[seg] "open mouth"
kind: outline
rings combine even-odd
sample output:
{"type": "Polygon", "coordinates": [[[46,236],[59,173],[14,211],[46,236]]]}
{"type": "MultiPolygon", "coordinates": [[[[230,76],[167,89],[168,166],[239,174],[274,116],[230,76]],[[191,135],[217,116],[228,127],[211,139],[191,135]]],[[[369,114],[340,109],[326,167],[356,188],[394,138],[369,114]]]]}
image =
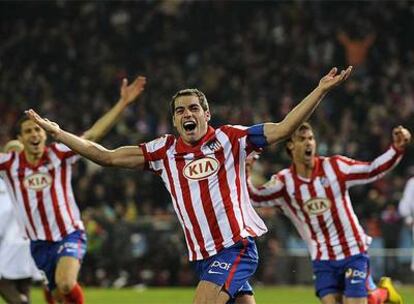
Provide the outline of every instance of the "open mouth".
{"type": "Polygon", "coordinates": [[[188,121],[183,123],[183,127],[185,131],[193,131],[196,127],[196,123],[192,121],[188,121]]]}
{"type": "Polygon", "coordinates": [[[309,156],[308,157],[312,156],[312,150],[313,149],[309,148],[305,150],[305,156],[309,156]]]}
{"type": "Polygon", "coordinates": [[[31,145],[35,147],[38,147],[40,144],[40,140],[38,141],[34,141],[30,142],[31,145]]]}

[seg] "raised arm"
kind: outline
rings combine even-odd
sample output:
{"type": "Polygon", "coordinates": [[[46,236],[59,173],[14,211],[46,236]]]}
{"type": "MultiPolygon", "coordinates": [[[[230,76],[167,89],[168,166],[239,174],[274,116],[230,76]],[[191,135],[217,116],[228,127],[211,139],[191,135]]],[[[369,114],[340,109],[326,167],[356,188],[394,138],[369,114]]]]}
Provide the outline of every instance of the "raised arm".
{"type": "Polygon", "coordinates": [[[250,158],[246,160],[246,166],[247,186],[249,194],[250,200],[254,207],[269,207],[280,206],[283,202],[282,198],[284,194],[285,188],[283,183],[278,179],[276,175],[272,176],[270,180],[260,187],[256,187],[251,180],[251,173],[255,158],[250,158]]]}
{"type": "Polygon", "coordinates": [[[336,162],[338,169],[345,179],[347,187],[369,183],[379,179],[397,165],[402,158],[405,148],[411,140],[411,135],[409,131],[401,126],[393,129],[392,135],[393,141],[389,149],[372,161],[368,162],[354,160],[342,156],[338,157],[336,162]]]}
{"type": "Polygon", "coordinates": [[[103,166],[110,166],[137,169],[143,168],[145,161],[142,150],[139,146],[126,146],[113,150],[109,150],[100,145],[81,137],[79,137],[69,132],[62,130],[57,124],[39,116],[35,111],[31,110],[25,112],[31,120],[32,119],[55,139],[61,142],[77,153],[103,166]]]}
{"type": "Polygon", "coordinates": [[[146,78],[142,76],[138,76],[129,86],[127,79],[123,79],[120,91],[120,98],[118,102],[105,114],[89,129],[85,131],[82,137],[88,140],[94,141],[98,141],[102,139],[109,131],[118,120],[120,116],[126,107],[139,97],[144,89],[146,82],[146,78]]]}
{"type": "Polygon", "coordinates": [[[344,70],[337,74],[337,68],[333,68],[328,74],[321,79],[318,86],[307,96],[291,111],[287,115],[280,123],[265,123],[263,132],[266,138],[267,143],[271,144],[279,142],[288,138],[302,123],[306,121],[316,108],[324,96],[334,87],[340,84],[348,78],[352,70],[351,66],[344,70]]]}

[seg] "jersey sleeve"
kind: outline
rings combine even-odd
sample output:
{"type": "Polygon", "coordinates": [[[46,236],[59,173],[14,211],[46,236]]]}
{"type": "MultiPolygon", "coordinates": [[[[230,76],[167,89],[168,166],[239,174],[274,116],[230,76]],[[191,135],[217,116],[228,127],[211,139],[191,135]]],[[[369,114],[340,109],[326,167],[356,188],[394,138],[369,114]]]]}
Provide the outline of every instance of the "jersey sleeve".
{"type": "Polygon", "coordinates": [[[145,161],[144,169],[151,171],[158,174],[164,169],[164,160],[167,156],[166,152],[169,147],[173,144],[174,140],[174,135],[166,135],[161,137],[160,137],[149,142],[139,144],[139,147],[142,149],[145,161]]]}
{"type": "Polygon", "coordinates": [[[403,155],[403,151],[397,149],[393,146],[390,146],[385,152],[372,161],[365,162],[356,160],[342,156],[335,156],[334,159],[343,179],[348,187],[370,183],[379,179],[396,166],[401,160],[403,155]]]}
{"type": "Polygon", "coordinates": [[[408,181],[404,189],[403,195],[399,203],[398,209],[402,217],[406,218],[406,222],[412,223],[414,219],[414,177],[413,177],[408,180],[408,181]]]}
{"type": "Polygon", "coordinates": [[[282,205],[285,188],[284,184],[277,175],[273,175],[270,180],[263,185],[259,187],[254,186],[249,177],[247,180],[247,185],[250,198],[251,201],[254,207],[279,207],[282,205]]]}
{"type": "Polygon", "coordinates": [[[260,128],[257,128],[257,126],[248,127],[239,125],[226,125],[220,128],[229,138],[233,145],[240,144],[241,148],[245,149],[246,153],[246,157],[255,151],[260,152],[265,145],[263,141],[265,141],[264,136],[260,136],[260,128]]]}
{"type": "Polygon", "coordinates": [[[61,143],[53,143],[49,146],[61,161],[65,160],[72,164],[79,160],[80,159],[80,155],[75,152],[65,145],[61,143]]]}
{"type": "Polygon", "coordinates": [[[4,171],[8,169],[9,168],[13,158],[13,153],[11,152],[9,153],[0,153],[0,171],[4,171]]]}

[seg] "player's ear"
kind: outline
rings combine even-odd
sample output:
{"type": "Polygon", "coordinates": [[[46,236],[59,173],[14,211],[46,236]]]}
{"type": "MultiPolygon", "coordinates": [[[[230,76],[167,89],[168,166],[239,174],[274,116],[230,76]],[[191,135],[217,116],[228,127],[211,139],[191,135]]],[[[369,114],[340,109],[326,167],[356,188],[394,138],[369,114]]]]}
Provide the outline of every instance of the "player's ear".
{"type": "Polygon", "coordinates": [[[292,150],[294,147],[294,145],[292,141],[290,139],[286,144],[287,149],[290,151],[292,151],[292,150]]]}
{"type": "Polygon", "coordinates": [[[209,122],[211,118],[211,116],[210,111],[208,110],[205,111],[206,121],[209,122]]]}

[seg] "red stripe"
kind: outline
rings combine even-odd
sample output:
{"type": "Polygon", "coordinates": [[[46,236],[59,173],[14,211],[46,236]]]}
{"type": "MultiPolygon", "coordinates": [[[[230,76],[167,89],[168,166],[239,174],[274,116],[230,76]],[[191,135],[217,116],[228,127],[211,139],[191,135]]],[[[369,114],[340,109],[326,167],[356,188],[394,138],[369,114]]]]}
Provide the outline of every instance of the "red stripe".
{"type": "Polygon", "coordinates": [[[58,150],[57,145],[58,144],[54,143],[49,146],[53,151],[58,158],[62,161],[72,156],[76,155],[76,153],[71,150],[69,151],[62,151],[58,150]]]}
{"type": "Polygon", "coordinates": [[[225,289],[228,290],[233,279],[235,273],[243,255],[244,255],[247,249],[248,242],[246,239],[242,239],[243,247],[240,252],[233,264],[230,270],[229,275],[224,285],[225,289]]]}
{"type": "MultiPolygon", "coordinates": [[[[380,174],[388,170],[393,167],[393,166],[397,161],[400,156],[399,154],[395,154],[392,158],[381,165],[374,170],[370,172],[360,173],[356,173],[348,174],[347,176],[347,180],[359,180],[368,179],[380,174]]],[[[368,165],[368,162],[364,164],[368,165]]]]}
{"type": "Polygon", "coordinates": [[[211,198],[209,189],[208,180],[207,179],[199,181],[201,198],[203,208],[208,224],[210,232],[214,241],[216,251],[218,252],[224,248],[223,243],[223,237],[221,233],[211,198]]]}
{"type": "Polygon", "coordinates": [[[312,240],[316,242],[317,246],[317,253],[316,258],[318,261],[321,257],[321,246],[318,240],[317,239],[316,234],[312,225],[310,221],[309,215],[307,213],[304,209],[302,195],[300,189],[300,182],[298,178],[291,172],[294,184],[294,190],[296,195],[295,198],[299,206],[301,211],[305,218],[305,222],[307,226],[308,226],[311,233],[311,236],[312,240]]]}
{"type": "MultiPolygon", "coordinates": [[[[239,138],[234,139],[228,134],[227,134],[229,137],[231,145],[231,150],[233,158],[233,162],[235,174],[235,181],[237,192],[237,201],[239,205],[239,209],[241,214],[243,228],[246,228],[246,225],[243,212],[241,199],[241,191],[240,170],[240,159],[239,161],[240,153],[240,143],[239,138]]],[[[242,182],[246,183],[246,180],[242,182]]]]}
{"type": "Polygon", "coordinates": [[[193,228],[193,230],[203,258],[207,258],[209,255],[206,250],[203,236],[194,210],[193,205],[192,199],[190,193],[190,188],[186,179],[183,175],[183,170],[185,163],[183,158],[178,158],[180,159],[176,159],[176,163],[178,174],[181,189],[183,198],[184,205],[189,218],[193,228]]]}
{"type": "MultiPolygon", "coordinates": [[[[24,206],[26,213],[27,217],[28,217],[31,228],[35,235],[35,237],[38,237],[37,231],[35,226],[34,223],[32,215],[27,191],[25,187],[24,188],[24,183],[25,171],[23,167],[18,168],[23,170],[22,171],[24,172],[18,172],[18,175],[20,190],[23,200],[24,206]]],[[[19,158],[20,164],[23,156],[23,153],[21,153],[19,158]]]]}
{"type": "MultiPolygon", "coordinates": [[[[329,182],[329,186],[325,188],[326,193],[328,198],[332,203],[331,209],[332,215],[332,220],[335,226],[337,235],[338,235],[340,244],[345,257],[349,257],[350,255],[350,251],[346,238],[345,234],[345,230],[340,219],[339,214],[337,207],[337,202],[335,201],[335,197],[330,183],[329,182]]],[[[323,166],[321,166],[324,176],[328,177],[327,176],[327,174],[323,166]]],[[[334,177],[338,180],[337,176],[334,177]]],[[[331,160],[330,163],[332,164],[331,160]]]]}
{"type": "Polygon", "coordinates": [[[351,212],[349,208],[349,205],[346,199],[346,194],[347,190],[345,184],[345,180],[338,166],[337,161],[333,160],[332,159],[331,164],[335,173],[337,177],[338,183],[340,187],[341,195],[342,200],[343,200],[346,213],[348,219],[351,224],[351,226],[354,236],[357,241],[360,253],[364,251],[364,248],[362,244],[361,237],[359,234],[358,230],[352,216],[351,217],[351,212]]]}
{"type": "Polygon", "coordinates": [[[190,261],[195,259],[196,257],[195,247],[190,235],[189,231],[186,226],[185,223],[180,207],[178,203],[177,197],[173,180],[171,172],[167,158],[164,158],[163,162],[165,167],[169,183],[170,189],[171,194],[173,198],[173,204],[175,204],[178,211],[178,214],[183,224],[184,231],[188,246],[190,250],[189,259],[190,261]]]}
{"type": "Polygon", "coordinates": [[[60,209],[58,202],[58,200],[55,187],[55,169],[52,169],[48,172],[50,172],[52,178],[52,182],[50,190],[52,202],[52,204],[55,216],[58,226],[61,236],[63,237],[67,235],[67,232],[65,226],[60,209]]]}
{"type": "MultiPolygon", "coordinates": [[[[229,222],[233,237],[232,238],[233,242],[237,241],[240,235],[240,227],[237,220],[234,210],[230,192],[229,185],[227,178],[225,164],[226,166],[226,161],[223,150],[215,152],[215,156],[221,165],[217,175],[219,183],[219,188],[223,202],[225,211],[229,222]]],[[[238,186],[238,193],[240,190],[238,186]]],[[[237,176],[237,170],[236,173],[237,176]]]]}
{"type": "Polygon", "coordinates": [[[51,232],[46,213],[44,203],[43,197],[43,193],[42,191],[38,191],[36,192],[37,204],[41,220],[43,226],[44,232],[46,236],[46,240],[50,241],[54,241],[53,240],[51,232]]]}
{"type": "Polygon", "coordinates": [[[68,213],[73,227],[77,229],[79,229],[78,225],[75,222],[71,207],[70,206],[68,196],[67,177],[67,165],[66,161],[62,161],[61,164],[61,172],[60,170],[61,178],[61,183],[64,197],[64,201],[67,212],[68,213]]]}
{"type": "MultiPolygon", "coordinates": [[[[330,239],[328,228],[324,218],[323,215],[317,215],[317,219],[319,224],[320,229],[322,232],[324,236],[325,241],[328,252],[329,260],[334,260],[335,258],[335,253],[334,253],[330,239]]],[[[315,188],[314,184],[315,180],[308,184],[309,188],[310,196],[310,198],[318,198],[315,188]]]]}

